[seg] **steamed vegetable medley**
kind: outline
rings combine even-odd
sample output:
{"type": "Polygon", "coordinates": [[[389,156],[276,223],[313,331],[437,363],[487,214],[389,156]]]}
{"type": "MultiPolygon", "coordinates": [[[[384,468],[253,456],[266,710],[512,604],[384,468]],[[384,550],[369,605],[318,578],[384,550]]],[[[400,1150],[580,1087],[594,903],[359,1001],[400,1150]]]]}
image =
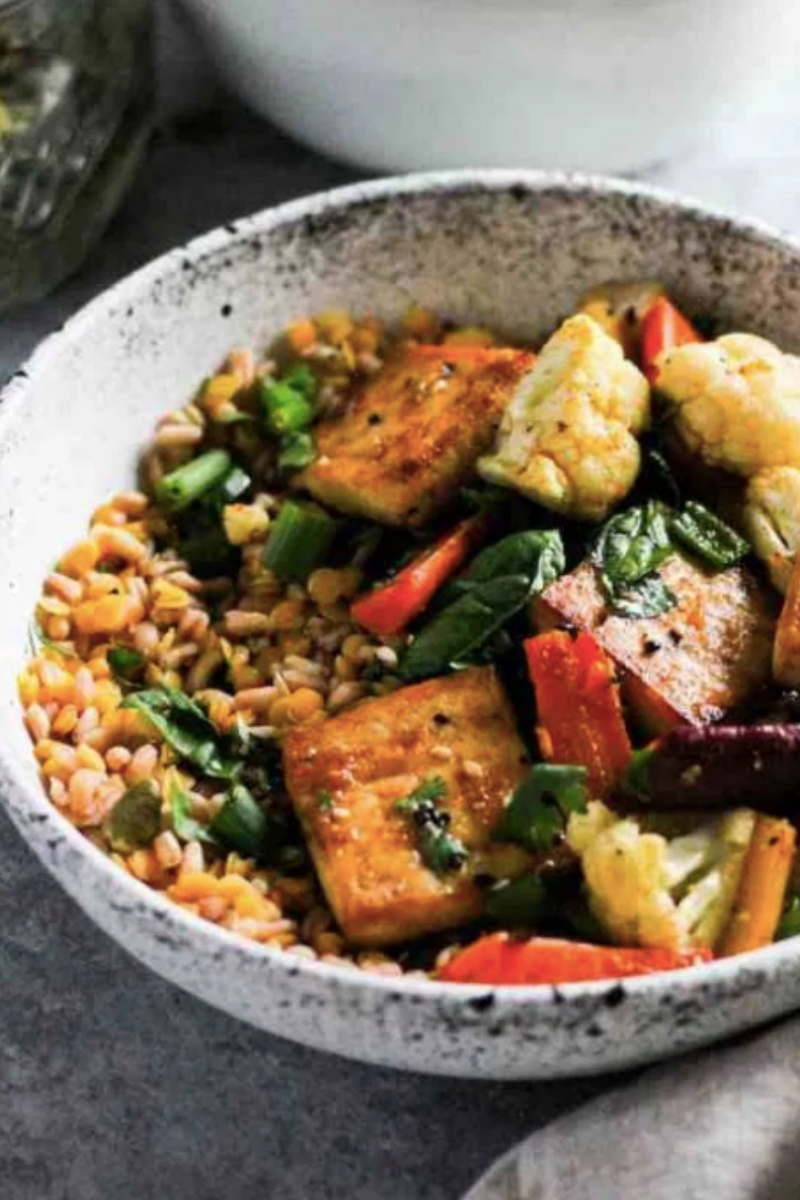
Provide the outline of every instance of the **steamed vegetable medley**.
{"type": "Polygon", "coordinates": [[[500,344],[488,330],[450,325],[415,307],[396,330],[337,311],[293,323],[264,362],[237,350],[185,408],[165,415],[142,462],[142,491],[121,493],[95,512],[86,538],[66,553],[48,579],[36,611],[36,652],[19,680],[26,719],[52,802],[125,870],[205,919],[296,954],[378,971],[481,983],[559,983],[667,970],[753,949],[800,931],[800,878],[795,865],[800,753],[800,359],[749,333],[701,334],[656,284],[598,287],[537,351],[500,344]]]}

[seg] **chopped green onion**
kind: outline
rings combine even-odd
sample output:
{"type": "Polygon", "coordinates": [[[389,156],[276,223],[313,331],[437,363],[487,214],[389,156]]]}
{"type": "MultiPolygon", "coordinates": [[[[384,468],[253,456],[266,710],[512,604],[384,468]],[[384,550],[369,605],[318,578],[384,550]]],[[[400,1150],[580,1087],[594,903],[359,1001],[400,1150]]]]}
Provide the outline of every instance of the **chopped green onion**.
{"type": "Polygon", "coordinates": [[[231,470],[232,462],[230,455],[225,451],[212,449],[178,468],[161,479],[155,488],[155,498],[168,512],[177,512],[184,509],[221,483],[231,470]]]}
{"type": "Polygon", "coordinates": [[[270,382],[262,380],[259,385],[259,394],[264,409],[266,422],[269,431],[280,438],[307,429],[315,414],[314,406],[307,396],[284,381],[270,382]]]}
{"type": "Polygon", "coordinates": [[[312,571],[324,562],[338,529],[338,522],[314,504],[287,500],[271,528],[263,555],[263,564],[281,578],[304,582],[312,571]]]}
{"type": "Polygon", "coordinates": [[[280,471],[299,470],[309,465],[316,458],[316,448],[312,435],[307,432],[297,432],[283,439],[278,457],[278,467],[280,471]]]}
{"type": "Polygon", "coordinates": [[[310,367],[305,364],[297,364],[284,374],[281,381],[310,400],[315,400],[318,388],[317,379],[310,367]]]}
{"type": "Polygon", "coordinates": [[[210,831],[213,836],[249,857],[257,856],[262,849],[267,831],[267,817],[250,792],[243,784],[235,784],[230,790],[224,804],[211,823],[210,831]]]}

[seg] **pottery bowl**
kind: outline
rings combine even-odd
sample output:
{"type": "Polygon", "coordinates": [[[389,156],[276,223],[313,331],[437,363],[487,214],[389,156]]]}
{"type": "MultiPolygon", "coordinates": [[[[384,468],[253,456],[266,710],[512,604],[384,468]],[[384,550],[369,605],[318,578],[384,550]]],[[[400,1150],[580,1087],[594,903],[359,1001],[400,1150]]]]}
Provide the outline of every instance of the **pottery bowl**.
{"type": "Polygon", "coordinates": [[[44,795],[21,715],[14,680],[27,654],[27,632],[42,579],[61,550],[80,536],[95,505],[133,480],[137,457],[160,413],[183,403],[232,345],[264,345],[289,318],[334,304],[396,318],[412,299],[459,320],[488,324],[515,338],[536,339],[557,321],[584,288],[610,278],[661,277],[689,312],[710,312],[727,328],[739,326],[771,336],[787,348],[800,349],[800,247],[776,234],[647,190],[601,180],[522,172],[482,172],[420,176],[361,185],[285,205],[211,233],[161,258],[100,296],[40,348],[3,391],[0,412],[0,796],[22,836],[80,906],[110,935],[152,969],[228,1013],[272,1033],[366,1061],[429,1072],[485,1078],[537,1078],[596,1072],[640,1064],[706,1044],[800,1006],[800,943],[796,940],[715,964],[625,982],[509,989],[387,979],[296,958],[236,937],[177,908],[117,868],[59,815],[44,795]]]}

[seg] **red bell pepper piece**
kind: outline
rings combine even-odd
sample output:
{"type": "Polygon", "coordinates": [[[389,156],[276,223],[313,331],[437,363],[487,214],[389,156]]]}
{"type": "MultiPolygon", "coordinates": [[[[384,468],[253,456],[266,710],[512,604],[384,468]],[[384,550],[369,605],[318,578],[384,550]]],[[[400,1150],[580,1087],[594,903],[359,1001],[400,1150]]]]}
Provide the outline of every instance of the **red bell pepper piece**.
{"type": "Polygon", "coordinates": [[[502,985],[560,984],[627,977],[677,969],[709,961],[714,957],[707,948],[682,951],[659,948],[620,948],[573,942],[564,939],[536,938],[524,941],[513,940],[506,932],[483,937],[455,954],[438,973],[438,978],[449,982],[502,985]]]}
{"type": "Polygon", "coordinates": [[[630,761],[631,745],[625,725],[611,661],[591,635],[584,630],[574,640],[566,631],[552,631],[527,640],[524,644],[530,677],[536,694],[538,724],[537,733],[543,758],[556,763],[583,766],[587,771],[587,784],[593,797],[602,798],[612,789],[630,761]]]}
{"type": "Polygon", "coordinates": [[[483,513],[463,521],[440,540],[410,563],[388,582],[356,598],[351,607],[351,615],[354,621],[376,634],[386,637],[399,633],[426,608],[434,595],[457,570],[486,534],[490,519],[483,513]]]}
{"type": "Polygon", "coordinates": [[[642,369],[652,386],[656,384],[658,375],[657,358],[663,352],[685,344],[696,343],[705,341],[685,316],[666,297],[659,297],[646,312],[642,320],[641,329],[641,351],[642,369]]]}

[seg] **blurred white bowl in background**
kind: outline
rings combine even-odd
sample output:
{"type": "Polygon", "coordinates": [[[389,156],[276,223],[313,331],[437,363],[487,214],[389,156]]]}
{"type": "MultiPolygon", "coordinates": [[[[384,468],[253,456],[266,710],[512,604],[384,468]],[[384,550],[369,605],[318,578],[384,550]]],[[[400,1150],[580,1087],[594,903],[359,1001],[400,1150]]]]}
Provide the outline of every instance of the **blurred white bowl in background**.
{"type": "Polygon", "coordinates": [[[788,80],[797,62],[800,6],[781,0],[487,0],[183,0],[194,13],[209,50],[228,85],[251,106],[312,146],[360,165],[383,170],[477,165],[540,166],[621,171],[645,167],[687,148],[704,127],[752,112],[788,80]]]}

